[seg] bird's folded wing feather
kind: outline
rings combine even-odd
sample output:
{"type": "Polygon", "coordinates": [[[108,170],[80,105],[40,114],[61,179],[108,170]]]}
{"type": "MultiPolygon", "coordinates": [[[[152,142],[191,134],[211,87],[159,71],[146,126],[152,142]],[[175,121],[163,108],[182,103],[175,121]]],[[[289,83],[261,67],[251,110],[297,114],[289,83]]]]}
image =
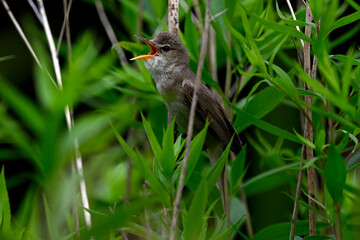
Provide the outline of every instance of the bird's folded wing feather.
{"type": "MultiPolygon", "coordinates": [[[[196,114],[199,114],[204,120],[208,119],[210,123],[210,127],[219,137],[226,146],[231,139],[232,136],[235,135],[232,146],[232,150],[237,153],[242,147],[240,139],[231,123],[229,121],[222,107],[218,101],[214,97],[208,88],[202,83],[201,83],[198,90],[198,97],[196,114]]],[[[194,88],[194,83],[189,80],[185,80],[182,84],[186,98],[192,103],[194,88]]]]}

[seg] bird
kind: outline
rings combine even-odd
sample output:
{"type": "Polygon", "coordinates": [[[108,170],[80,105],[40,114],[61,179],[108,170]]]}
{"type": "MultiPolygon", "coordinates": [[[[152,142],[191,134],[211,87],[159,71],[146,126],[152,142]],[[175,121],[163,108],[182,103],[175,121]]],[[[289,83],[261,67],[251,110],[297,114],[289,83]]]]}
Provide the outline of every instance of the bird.
{"type": "MultiPolygon", "coordinates": [[[[151,74],[156,86],[157,90],[162,97],[166,108],[184,132],[187,132],[190,110],[194,92],[196,75],[191,69],[189,65],[189,53],[176,34],[168,32],[160,32],[154,39],[150,40],[139,35],[134,35],[142,40],[151,48],[148,54],[135,57],[129,60],[137,60],[144,59],[146,68],[151,74]]],[[[211,164],[214,165],[225,148],[233,138],[230,150],[237,155],[242,148],[242,143],[238,134],[229,119],[221,104],[209,88],[201,81],[198,91],[198,101],[196,106],[193,130],[194,135],[198,133],[204,128],[207,119],[209,122],[205,143],[211,164]]],[[[220,182],[220,191],[225,191],[224,186],[224,178],[220,182]]],[[[224,210],[229,211],[225,206],[224,197],[223,200],[224,210]]]]}

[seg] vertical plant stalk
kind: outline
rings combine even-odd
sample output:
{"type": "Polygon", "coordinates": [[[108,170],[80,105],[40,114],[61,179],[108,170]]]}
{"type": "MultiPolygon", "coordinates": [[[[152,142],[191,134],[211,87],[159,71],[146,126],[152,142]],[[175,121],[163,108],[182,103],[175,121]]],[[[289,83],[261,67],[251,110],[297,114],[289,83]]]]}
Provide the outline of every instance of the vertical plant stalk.
{"type": "MultiPolygon", "coordinates": [[[[312,197],[307,199],[310,206],[315,208],[315,202],[311,198],[313,198],[315,198],[314,187],[314,168],[310,166],[307,169],[308,191],[308,195],[312,197]]],[[[304,46],[304,71],[311,77],[311,66],[310,47],[310,43],[305,41],[304,46]]],[[[316,229],[315,212],[309,208],[309,235],[316,235],[316,229]]],[[[313,142],[313,128],[311,123],[309,119],[305,119],[305,138],[311,142],[313,142]]],[[[305,3],[306,9],[306,22],[310,23],[312,20],[311,10],[308,2],[305,3]]],[[[309,161],[313,158],[313,149],[309,146],[305,146],[306,160],[309,161]]],[[[308,106],[312,106],[313,100],[312,96],[305,96],[305,104],[308,106]]],[[[307,25],[305,28],[305,33],[310,39],[311,35],[311,26],[307,25]]],[[[310,108],[305,108],[305,113],[311,120],[312,116],[312,112],[310,108]]],[[[312,91],[312,89],[305,82],[305,90],[312,91]]]]}
{"type": "MultiPolygon", "coordinates": [[[[168,0],[168,31],[174,34],[178,35],[179,31],[179,0],[168,0]]],[[[168,219],[170,219],[169,214],[167,210],[165,205],[163,205],[163,221],[166,226],[171,229],[171,233],[169,234],[174,234],[175,236],[175,228],[173,233],[172,225],[169,223],[168,219]]],[[[169,236],[166,230],[165,225],[162,225],[162,236],[165,240],[169,240],[169,236]]],[[[172,115],[168,112],[167,122],[167,126],[169,127],[173,119],[172,115]]],[[[176,134],[176,130],[174,130],[174,137],[176,134]]],[[[170,193],[170,198],[172,198],[172,193],[170,193]]],[[[175,227],[176,229],[176,224],[175,227]]]]}
{"type": "MultiPolygon", "coordinates": [[[[67,0],[63,0],[64,6],[64,17],[65,27],[66,41],[68,58],[69,66],[71,63],[72,59],[71,42],[70,26],[69,19],[69,15],[72,3],[72,0],[69,1],[69,5],[67,2],[67,0]]],[[[60,46],[60,43],[57,45],[60,46]]],[[[58,50],[57,53],[58,55],[58,50]]]]}
{"type": "MultiPolygon", "coordinates": [[[[287,3],[291,14],[294,20],[296,20],[296,17],[294,11],[290,2],[290,0],[286,0],[287,3]]],[[[301,44],[304,49],[304,42],[301,38],[300,40],[301,44]]],[[[296,26],[296,29],[300,32],[301,32],[299,26],[296,26]]]]}
{"type": "MultiPolygon", "coordinates": [[[[224,94],[226,98],[229,98],[230,93],[231,81],[231,75],[232,77],[231,69],[232,65],[231,64],[230,56],[229,55],[226,59],[226,70],[225,83],[225,87],[224,94]]],[[[228,39],[227,44],[231,55],[231,53],[232,37],[230,32],[228,32],[228,39]]]]}
{"type": "Polygon", "coordinates": [[[251,221],[251,217],[249,211],[248,205],[247,198],[246,194],[243,188],[241,188],[240,193],[241,199],[245,207],[246,213],[246,217],[245,221],[247,233],[250,239],[253,238],[253,229],[251,221]]]}
{"type": "MultiPolygon", "coordinates": [[[[52,58],[55,73],[58,86],[61,91],[63,88],[59,60],[57,55],[53,37],[50,28],[46,14],[43,2],[42,0],[38,0],[38,6],[40,14],[42,18],[43,25],[46,36],[48,40],[49,47],[52,58]]],[[[80,191],[83,205],[84,209],[84,215],[86,226],[91,229],[91,216],[87,209],[89,209],[89,203],[87,195],[86,186],[83,173],[83,169],[81,153],[80,153],[78,140],[75,136],[74,141],[75,157],[76,167],[79,175],[80,181],[80,191]]],[[[69,132],[71,133],[72,129],[74,125],[73,118],[71,114],[70,107],[67,105],[65,108],[65,116],[69,132]]]]}
{"type": "Polygon", "coordinates": [[[95,3],[96,9],[102,24],[111,43],[118,54],[119,59],[121,64],[125,64],[128,65],[129,63],[121,47],[117,43],[119,42],[111,25],[108,19],[103,6],[102,1],[103,0],[95,0],[95,3]]]}
{"type": "MultiPolygon", "coordinates": [[[[303,176],[303,169],[304,163],[300,161],[300,166],[298,174],[297,185],[296,189],[295,198],[292,216],[291,220],[291,224],[289,240],[294,240],[295,236],[296,225],[298,213],[299,202],[295,200],[300,200],[301,189],[303,176]]],[[[289,0],[285,1],[287,2],[290,12],[294,20],[297,20],[293,9],[291,4],[289,0]]],[[[305,145],[303,145],[302,148],[302,152],[301,156],[304,160],[305,158],[305,145]]],[[[301,44],[304,49],[304,42],[301,38],[300,40],[301,44]]],[[[299,32],[301,32],[299,27],[297,25],[296,28],[299,32]]],[[[304,128],[304,136],[306,132],[304,128]]],[[[300,60],[300,55],[299,58],[300,60]]]]}
{"type": "Polygon", "coordinates": [[[168,3],[168,31],[177,35],[178,35],[179,29],[179,0],[169,0],[168,3]]]}
{"type": "MultiPolygon", "coordinates": [[[[72,4],[72,0],[68,1],[69,0],[63,0],[64,12],[64,20],[62,30],[60,34],[58,45],[57,54],[58,56],[60,46],[62,39],[62,35],[65,31],[67,48],[68,62],[69,66],[71,66],[72,59],[71,44],[70,26],[69,21],[69,15],[72,4]]],[[[72,209],[75,228],[75,230],[77,237],[80,237],[80,229],[79,216],[77,207],[76,190],[77,189],[74,189],[72,199],[73,203],[72,204],[72,209]]],[[[74,160],[71,167],[73,176],[74,175],[75,177],[77,173],[77,169],[74,160]]],[[[70,109],[72,115],[73,111],[74,110],[70,109]]],[[[32,9],[37,10],[37,7],[32,9]]]]}
{"type": "Polygon", "coordinates": [[[205,19],[204,27],[204,31],[202,37],[202,43],[197,71],[193,96],[193,100],[191,104],[189,120],[187,134],[187,138],[185,152],[185,156],[183,160],[183,164],[181,170],[175,201],[171,226],[171,231],[170,240],[175,240],[177,221],[180,204],[182,195],[182,191],[184,187],[185,178],[189,157],[190,149],[195,113],[198,96],[197,95],[198,89],[200,85],[201,78],[208,41],[209,27],[209,20],[210,8],[211,0],[207,0],[205,19]]]}
{"type": "Polygon", "coordinates": [[[13,14],[10,8],[5,0],[1,0],[5,9],[8,14],[10,19],[13,23],[20,36],[23,40],[26,46],[30,52],[33,57],[35,61],[41,69],[45,71],[51,80],[54,85],[54,86],[58,88],[57,84],[46,69],[47,68],[43,67],[33,49],[31,45],[21,27],[16,19],[13,14]]]}
{"type": "Polygon", "coordinates": [[[211,75],[216,82],[218,82],[217,71],[217,67],[216,48],[216,34],[214,29],[212,28],[214,27],[210,27],[209,36],[209,55],[210,71],[211,75]]]}
{"type": "MultiPolygon", "coordinates": [[[[68,31],[69,27],[66,26],[69,25],[69,16],[73,0],[69,0],[69,3],[67,3],[67,0],[63,0],[65,9],[64,10],[65,15],[61,30],[58,39],[57,50],[57,54],[59,54],[61,43],[63,38],[64,32],[65,32],[67,39],[70,34],[64,31],[67,31],[68,31]]],[[[32,2],[32,0],[27,0],[30,2],[32,2]]],[[[36,11],[36,8],[34,8],[34,11],[36,11]]],[[[67,46],[68,48],[69,46],[67,43],[67,46]]],[[[41,20],[40,20],[41,22],[43,21],[41,20]]],[[[68,39],[67,40],[67,41],[68,44],[68,39]]],[[[68,52],[69,54],[69,49],[68,52]]]]}
{"type": "Polygon", "coordinates": [[[338,201],[335,205],[335,218],[336,228],[336,232],[335,234],[336,240],[340,240],[344,239],[342,237],[342,229],[341,216],[340,201],[338,201]]]}

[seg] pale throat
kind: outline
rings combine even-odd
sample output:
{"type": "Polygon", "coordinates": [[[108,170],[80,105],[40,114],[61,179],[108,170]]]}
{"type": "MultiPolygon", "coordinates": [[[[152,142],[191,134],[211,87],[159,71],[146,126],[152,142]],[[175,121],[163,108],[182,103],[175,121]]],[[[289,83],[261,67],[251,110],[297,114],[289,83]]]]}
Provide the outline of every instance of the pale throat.
{"type": "Polygon", "coordinates": [[[180,71],[181,71],[181,67],[174,63],[170,63],[163,58],[164,57],[156,56],[152,57],[152,58],[145,60],[145,67],[148,69],[152,76],[156,85],[158,91],[161,95],[165,95],[167,91],[173,89],[171,88],[175,87],[176,75],[181,74],[180,71]]]}

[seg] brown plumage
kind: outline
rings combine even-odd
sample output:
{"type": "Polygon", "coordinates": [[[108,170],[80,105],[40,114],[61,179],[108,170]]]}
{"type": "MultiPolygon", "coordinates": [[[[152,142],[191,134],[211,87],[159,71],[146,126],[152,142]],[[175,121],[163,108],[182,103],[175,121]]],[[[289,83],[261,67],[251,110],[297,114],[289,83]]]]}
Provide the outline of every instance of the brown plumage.
{"type": "MultiPolygon", "coordinates": [[[[191,70],[188,63],[189,59],[189,55],[186,49],[177,36],[168,32],[161,32],[152,40],[148,40],[142,37],[138,36],[150,46],[151,50],[149,54],[140,56],[132,59],[145,59],[145,65],[151,73],[157,88],[163,99],[168,110],[176,119],[176,121],[184,131],[187,131],[189,117],[189,113],[193,95],[196,75],[191,70]]],[[[242,144],[239,136],[230,122],[224,110],[213,94],[205,84],[201,82],[198,94],[198,99],[194,124],[194,134],[198,133],[203,127],[207,118],[210,123],[205,144],[211,151],[215,152],[219,156],[234,135],[233,141],[230,149],[236,154],[241,150],[242,144]]]]}

